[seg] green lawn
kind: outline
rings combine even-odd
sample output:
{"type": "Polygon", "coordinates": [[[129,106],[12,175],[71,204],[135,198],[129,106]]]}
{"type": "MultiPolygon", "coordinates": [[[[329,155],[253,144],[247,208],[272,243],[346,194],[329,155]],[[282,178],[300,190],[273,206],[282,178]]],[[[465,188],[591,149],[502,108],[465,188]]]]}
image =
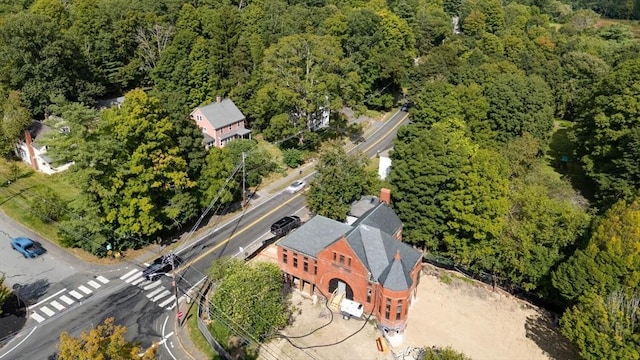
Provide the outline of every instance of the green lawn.
{"type": "Polygon", "coordinates": [[[57,242],[57,223],[45,223],[31,208],[32,203],[39,200],[42,193],[55,193],[66,202],[73,200],[79,194],[79,190],[71,185],[66,179],[64,173],[52,175],[47,175],[34,171],[21,161],[13,162],[0,159],[0,208],[4,213],[45,238],[57,242]]]}

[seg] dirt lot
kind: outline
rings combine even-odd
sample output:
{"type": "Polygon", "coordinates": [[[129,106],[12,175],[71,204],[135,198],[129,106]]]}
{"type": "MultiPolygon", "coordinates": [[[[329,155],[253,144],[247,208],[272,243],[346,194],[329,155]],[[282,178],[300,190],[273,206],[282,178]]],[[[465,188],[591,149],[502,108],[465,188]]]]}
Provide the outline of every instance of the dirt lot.
{"type": "MultiPolygon", "coordinates": [[[[461,279],[461,275],[447,272],[443,281],[439,275],[444,273],[427,265],[424,271],[418,291],[418,299],[410,309],[407,332],[402,347],[393,349],[397,354],[405,351],[408,347],[441,346],[450,346],[475,360],[524,359],[528,360],[547,359],[569,360],[578,358],[568,342],[561,336],[553,325],[551,317],[534,307],[499,290],[495,291],[483,284],[461,279]]],[[[376,339],[379,335],[372,323],[354,320],[345,320],[338,314],[334,314],[333,321],[327,315],[323,305],[296,293],[291,300],[297,314],[292,325],[285,329],[284,333],[291,337],[305,335],[325,324],[329,324],[310,335],[290,340],[297,346],[305,349],[297,349],[284,339],[275,340],[266,345],[261,357],[265,359],[367,359],[378,360],[395,358],[391,352],[379,352],[376,345],[376,339]]],[[[275,257],[274,249],[267,249],[259,259],[273,261],[275,257]]]]}

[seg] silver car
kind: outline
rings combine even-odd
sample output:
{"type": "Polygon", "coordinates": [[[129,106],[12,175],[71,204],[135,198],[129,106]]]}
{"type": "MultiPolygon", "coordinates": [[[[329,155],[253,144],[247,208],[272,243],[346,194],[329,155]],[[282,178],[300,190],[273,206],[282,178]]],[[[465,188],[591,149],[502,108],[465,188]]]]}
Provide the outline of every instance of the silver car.
{"type": "Polygon", "coordinates": [[[306,186],[306,182],[301,180],[299,180],[294,182],[286,188],[286,192],[293,194],[298,192],[301,190],[306,186]]]}

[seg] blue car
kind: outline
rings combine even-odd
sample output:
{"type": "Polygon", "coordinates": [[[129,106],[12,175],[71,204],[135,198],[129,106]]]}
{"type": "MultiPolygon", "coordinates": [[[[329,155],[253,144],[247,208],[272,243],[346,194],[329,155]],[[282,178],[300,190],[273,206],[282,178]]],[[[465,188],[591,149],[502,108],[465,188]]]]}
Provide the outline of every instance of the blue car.
{"type": "Polygon", "coordinates": [[[11,245],[13,249],[19,252],[26,258],[34,258],[41,255],[47,251],[39,244],[28,238],[20,237],[12,240],[11,245]]]}

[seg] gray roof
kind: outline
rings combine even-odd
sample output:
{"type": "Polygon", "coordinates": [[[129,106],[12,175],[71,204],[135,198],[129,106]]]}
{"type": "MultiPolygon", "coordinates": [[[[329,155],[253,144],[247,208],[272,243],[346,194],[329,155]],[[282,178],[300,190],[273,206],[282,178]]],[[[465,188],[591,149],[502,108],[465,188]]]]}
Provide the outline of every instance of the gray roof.
{"type": "Polygon", "coordinates": [[[349,225],[321,216],[316,216],[295,231],[294,231],[280,241],[279,245],[316,258],[318,252],[322,250],[352,229],[349,225]]]}
{"type": "Polygon", "coordinates": [[[314,257],[322,250],[345,235],[348,243],[364,266],[369,270],[374,281],[381,283],[384,287],[396,291],[407,289],[412,285],[410,272],[413,267],[421,258],[421,254],[410,246],[392,237],[392,233],[401,228],[402,224],[393,210],[384,203],[379,203],[376,207],[370,210],[352,226],[321,216],[316,216],[292,233],[280,241],[279,245],[298,252],[314,257]],[[399,260],[394,258],[398,252],[400,256],[399,260]],[[380,221],[380,226],[376,225],[373,221],[380,221]],[[383,228],[391,229],[391,233],[383,230],[383,228]]]}
{"type": "Polygon", "coordinates": [[[208,105],[199,108],[202,112],[206,120],[216,129],[232,124],[245,119],[245,117],[232,101],[228,98],[218,102],[214,102],[208,105]]]}
{"type": "Polygon", "coordinates": [[[241,137],[251,132],[251,130],[244,128],[239,128],[230,133],[226,133],[221,137],[221,141],[222,140],[232,137],[239,136],[241,137]]]}
{"type": "Polygon", "coordinates": [[[360,224],[378,228],[385,233],[392,235],[396,233],[402,226],[402,222],[393,210],[389,206],[384,203],[379,203],[379,204],[360,217],[352,226],[358,226],[360,224]]]}
{"type": "Polygon", "coordinates": [[[32,120],[29,130],[32,138],[32,145],[39,150],[44,146],[37,142],[45,139],[45,135],[53,131],[51,128],[42,122],[37,120],[32,120]]]}
{"type": "Polygon", "coordinates": [[[350,209],[348,215],[353,216],[359,218],[374,207],[379,204],[379,198],[375,196],[363,196],[362,198],[356,201],[351,204],[350,209]]]}

